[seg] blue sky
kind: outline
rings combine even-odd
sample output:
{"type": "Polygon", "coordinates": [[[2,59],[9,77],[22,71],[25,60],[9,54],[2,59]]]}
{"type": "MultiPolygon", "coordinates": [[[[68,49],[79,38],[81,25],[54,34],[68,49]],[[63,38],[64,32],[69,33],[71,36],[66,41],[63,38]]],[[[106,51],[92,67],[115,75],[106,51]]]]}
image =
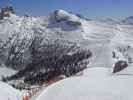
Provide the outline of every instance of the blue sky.
{"type": "MultiPolygon", "coordinates": [[[[56,9],[62,9],[73,12],[82,14],[83,15],[87,17],[123,17],[133,15],[133,0],[9,0],[12,5],[13,5],[15,9],[17,14],[21,15],[28,14],[36,16],[40,15],[46,15],[55,10],[56,9]]],[[[6,0],[0,0],[0,6],[4,5],[6,0]]]]}

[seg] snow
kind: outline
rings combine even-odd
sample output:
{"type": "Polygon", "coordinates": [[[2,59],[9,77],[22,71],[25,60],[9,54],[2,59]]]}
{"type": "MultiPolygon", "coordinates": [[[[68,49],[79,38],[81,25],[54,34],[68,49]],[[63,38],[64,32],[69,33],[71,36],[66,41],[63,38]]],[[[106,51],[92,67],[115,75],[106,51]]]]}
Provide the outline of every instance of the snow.
{"type": "MultiPolygon", "coordinates": [[[[17,16],[13,14],[8,19],[8,17],[3,20],[0,20],[0,40],[4,41],[5,45],[7,40],[11,43],[6,47],[7,49],[10,44],[13,45],[11,44],[18,41],[14,38],[9,41],[9,37],[11,37],[15,34],[18,35],[18,40],[22,41],[25,40],[26,47],[25,48],[22,52],[24,52],[24,57],[28,59],[29,56],[30,58],[30,55],[27,49],[29,45],[32,40],[32,37],[39,34],[42,35],[39,37],[43,37],[49,40],[57,40],[55,39],[65,40],[71,42],[75,42],[79,45],[84,48],[90,49],[92,51],[93,55],[93,56],[90,62],[91,64],[88,66],[103,67],[112,67],[113,64],[118,60],[128,60],[128,58],[124,56],[127,54],[130,55],[131,58],[133,58],[133,52],[132,54],[133,48],[133,34],[132,36],[133,29],[133,25],[127,24],[119,24],[121,20],[114,21],[117,19],[105,19],[104,21],[92,20],[88,20],[82,19],[74,14],[60,9],[47,16],[41,17],[36,17],[28,16],[30,17],[22,16],[17,16]],[[118,51],[117,49],[118,47],[125,48],[126,48],[126,46],[131,46],[131,49],[127,51],[129,53],[123,53],[118,51]],[[82,23],[77,27],[66,24],[69,21],[82,23]],[[118,55],[119,59],[113,59],[112,56],[112,51],[115,51],[116,55],[118,55]],[[65,21],[55,21],[58,20],[62,20],[60,19],[65,19],[65,21]],[[125,47],[122,46],[125,45],[125,47]]],[[[6,59],[8,58],[3,58],[6,59]]]]}
{"type": "Polygon", "coordinates": [[[13,88],[5,83],[1,82],[0,83],[0,100],[22,100],[21,97],[22,99],[21,95],[21,92],[13,88]]]}
{"type": "Polygon", "coordinates": [[[128,61],[128,58],[133,58],[133,53],[131,53],[133,50],[132,45],[133,41],[132,37],[133,37],[132,33],[133,31],[133,25],[125,25],[116,23],[112,24],[109,24],[105,22],[101,22],[93,20],[91,21],[82,21],[82,28],[84,32],[82,34],[83,38],[87,41],[83,42],[87,48],[88,45],[88,47],[92,52],[93,56],[90,62],[92,64],[88,65],[91,67],[95,66],[96,67],[112,67],[115,62],[119,60],[123,60],[128,61]],[[117,59],[112,57],[112,52],[115,52],[115,54],[117,57],[117,59]],[[123,51],[118,50],[118,48],[123,49],[123,51]],[[130,48],[127,47],[130,46],[130,48]]]}
{"type": "MultiPolygon", "coordinates": [[[[112,100],[115,96],[115,100],[118,95],[118,100],[122,98],[126,97],[126,100],[130,99],[131,92],[130,94],[127,89],[132,89],[131,82],[132,84],[132,64],[129,64],[129,68],[117,74],[113,75],[110,74],[112,65],[119,60],[125,60],[128,62],[129,58],[133,59],[133,25],[129,24],[130,20],[126,24],[119,22],[122,20],[117,20],[107,19],[99,21],[95,20],[88,20],[82,19],[78,17],[72,13],[62,10],[57,10],[58,12],[57,14],[53,13],[51,15],[43,17],[36,17],[28,16],[30,17],[22,16],[17,16],[13,14],[9,17],[7,17],[0,21],[0,46],[2,45],[4,49],[0,50],[3,56],[0,57],[0,63],[5,63],[8,56],[9,51],[9,47],[15,44],[18,48],[15,49],[20,49],[23,54],[25,61],[30,61],[29,45],[32,41],[32,38],[37,35],[44,39],[53,41],[58,39],[76,43],[83,48],[87,48],[91,51],[93,56],[90,60],[88,67],[97,67],[91,69],[87,69],[82,77],[66,79],[52,86],[54,87],[57,86],[61,83],[69,89],[80,89],[82,94],[82,92],[87,95],[86,100],[88,96],[85,92],[86,89],[89,95],[90,94],[93,96],[89,98],[89,99],[105,98],[105,99],[112,100]],[[78,26],[70,24],[65,24],[72,21],[72,22],[78,22],[82,24],[78,26]],[[20,43],[17,41],[24,41],[24,45],[19,46],[20,43]],[[112,58],[112,52],[115,52],[116,58],[112,58]],[[75,84],[79,83],[83,89],[81,89],[75,84]],[[65,19],[64,21],[54,21],[57,20],[62,20],[65,19]],[[98,94],[94,97],[93,93],[98,94]],[[91,85],[93,86],[92,92],[91,89],[91,85]],[[67,87],[67,83],[71,85],[67,87]],[[97,68],[98,67],[105,67],[103,68],[97,68]],[[54,19],[49,19],[52,17],[54,19]],[[88,87],[88,89],[84,88],[88,87]],[[98,87],[96,88],[96,90],[94,87],[98,87]]],[[[6,76],[10,75],[14,73],[14,71],[7,68],[0,68],[0,76],[6,76]]],[[[65,93],[64,89],[60,91],[58,89],[57,93],[60,92],[65,93]]],[[[68,96],[72,94],[72,91],[68,92],[68,96]]],[[[18,70],[22,68],[22,66],[18,66],[18,70]]],[[[47,88],[48,91],[54,91],[48,88],[52,87],[47,88]]],[[[55,90],[56,92],[56,87],[55,90]]],[[[76,91],[78,90],[73,90],[76,91]]],[[[49,94],[52,95],[54,94],[49,94]]]]}
{"type": "MultiPolygon", "coordinates": [[[[57,15],[56,16],[57,16],[57,20],[63,19],[64,18],[68,18],[69,22],[70,20],[73,21],[78,21],[79,19],[76,15],[69,13],[64,10],[58,9],[60,10],[55,10],[57,11],[57,15]]],[[[52,15],[54,16],[56,15],[52,15]]]]}
{"type": "Polygon", "coordinates": [[[12,75],[16,73],[16,71],[12,69],[4,67],[0,67],[0,81],[2,76],[3,77],[4,75],[4,77],[12,75]]]}
{"type": "Polygon", "coordinates": [[[44,90],[36,100],[133,100],[133,94],[132,96],[133,88],[132,86],[133,82],[133,76],[123,75],[112,75],[109,68],[105,68],[95,67],[93,68],[89,68],[84,71],[84,75],[79,77],[74,77],[63,80],[50,86],[44,90]]]}

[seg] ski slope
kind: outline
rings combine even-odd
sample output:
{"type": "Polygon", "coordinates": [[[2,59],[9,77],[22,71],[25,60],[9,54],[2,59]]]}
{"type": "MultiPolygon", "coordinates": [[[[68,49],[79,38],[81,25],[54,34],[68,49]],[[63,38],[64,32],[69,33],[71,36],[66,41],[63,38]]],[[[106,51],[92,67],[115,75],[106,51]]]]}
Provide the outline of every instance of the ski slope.
{"type": "Polygon", "coordinates": [[[6,84],[7,83],[0,82],[0,100],[22,100],[22,96],[21,92],[6,84]]]}
{"type": "Polygon", "coordinates": [[[132,86],[133,82],[133,69],[132,71],[132,75],[112,75],[109,68],[105,68],[96,67],[92,68],[88,68],[88,69],[84,71],[84,75],[79,77],[74,77],[63,80],[50,86],[42,92],[38,98],[35,100],[133,100],[133,94],[132,96],[133,88],[132,86]]]}

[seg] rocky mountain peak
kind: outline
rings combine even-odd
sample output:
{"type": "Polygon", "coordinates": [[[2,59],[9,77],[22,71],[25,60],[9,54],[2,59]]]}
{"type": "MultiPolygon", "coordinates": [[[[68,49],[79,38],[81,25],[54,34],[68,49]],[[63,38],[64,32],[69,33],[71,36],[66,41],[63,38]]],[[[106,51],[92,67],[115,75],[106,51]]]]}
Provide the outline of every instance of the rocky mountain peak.
{"type": "Polygon", "coordinates": [[[0,19],[3,19],[5,17],[10,17],[10,15],[15,13],[15,12],[12,6],[7,6],[3,8],[2,7],[0,14],[0,19]]]}
{"type": "Polygon", "coordinates": [[[121,21],[125,24],[128,24],[133,25],[133,16],[128,16],[130,17],[127,17],[123,20],[121,21]]]}

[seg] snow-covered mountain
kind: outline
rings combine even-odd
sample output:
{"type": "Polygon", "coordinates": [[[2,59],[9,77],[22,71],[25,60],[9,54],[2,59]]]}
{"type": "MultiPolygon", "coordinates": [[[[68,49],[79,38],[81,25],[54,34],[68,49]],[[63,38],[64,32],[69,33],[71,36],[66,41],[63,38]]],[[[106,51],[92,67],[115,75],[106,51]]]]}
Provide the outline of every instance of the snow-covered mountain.
{"type": "Polygon", "coordinates": [[[125,60],[131,63],[132,63],[133,53],[132,54],[133,48],[133,34],[132,36],[133,29],[133,25],[129,23],[127,24],[122,24],[120,19],[116,21],[112,19],[102,20],[101,21],[95,20],[87,20],[72,13],[62,10],[56,10],[48,15],[48,16],[41,17],[23,16],[18,16],[14,14],[10,13],[10,17],[4,17],[4,18],[0,20],[0,53],[1,57],[0,58],[0,62],[1,64],[5,64],[9,67],[11,67],[18,70],[19,69],[23,69],[23,67],[31,61],[32,57],[31,57],[29,48],[32,42],[34,37],[38,36],[39,38],[43,38],[44,44],[46,39],[52,41],[57,40],[61,40],[78,44],[80,47],[90,49],[93,55],[92,59],[90,61],[90,65],[88,66],[94,67],[92,66],[105,67],[112,67],[115,61],[120,60],[125,60]]]}
{"type": "Polygon", "coordinates": [[[121,21],[125,24],[129,24],[133,25],[133,16],[130,16],[128,17],[121,21]]]}
{"type": "MultiPolygon", "coordinates": [[[[1,67],[0,70],[1,76],[6,76],[11,75],[18,72],[16,70],[21,70],[25,69],[26,65],[30,64],[33,59],[33,55],[31,55],[32,49],[36,49],[36,48],[40,51],[45,48],[40,48],[46,43],[52,43],[57,41],[63,44],[73,44],[81,48],[85,49],[89,49],[92,53],[92,58],[88,60],[90,60],[88,67],[111,67],[119,60],[126,61],[130,69],[132,69],[133,57],[133,31],[132,16],[124,19],[95,19],[97,20],[91,19],[87,19],[76,14],[62,10],[57,10],[46,16],[40,17],[26,16],[28,15],[22,16],[18,16],[12,13],[9,13],[10,16],[5,16],[1,17],[0,22],[0,66],[5,66],[8,68],[1,67]],[[33,47],[33,43],[36,47],[33,47]],[[9,70],[12,68],[13,70],[9,70]]],[[[115,98],[121,99],[121,95],[117,97],[115,93],[111,94],[114,96],[110,96],[112,89],[110,91],[110,85],[119,87],[123,92],[123,96],[125,87],[121,88],[123,86],[118,84],[122,83],[131,86],[130,82],[125,82],[133,80],[128,77],[124,79],[120,78],[120,80],[114,80],[119,78],[106,77],[104,81],[105,76],[97,77],[101,75],[105,72],[100,73],[100,75],[96,74],[95,72],[96,78],[92,76],[90,80],[95,81],[94,87],[97,86],[97,79],[103,79],[103,81],[100,80],[102,87],[98,88],[97,97],[103,97],[111,100],[115,98]],[[104,85],[109,91],[105,91],[106,95],[99,92],[104,85]],[[103,83],[108,80],[108,83],[103,83]]],[[[71,79],[67,79],[69,81],[61,82],[67,86],[67,82],[74,82],[74,84],[81,81],[87,81],[87,84],[85,84],[85,89],[90,84],[88,78],[81,77],[71,81],[71,79]]],[[[37,74],[36,72],[42,73],[46,70],[39,69],[38,65],[33,68],[36,71],[29,71],[30,75],[37,74]]],[[[126,68],[124,73],[126,75],[128,70],[126,68]]],[[[42,100],[41,96],[36,100],[42,100]]],[[[81,82],[81,85],[84,85],[85,82],[81,82]]],[[[118,94],[121,90],[117,90],[118,94]]],[[[74,52],[70,52],[69,56],[70,55],[74,52]]],[[[130,73],[132,73],[132,70],[130,70],[130,73]]],[[[76,85],[74,89],[77,89],[76,85]]],[[[88,72],[93,72],[92,70],[88,72]]],[[[52,90],[47,91],[57,91],[52,90]]],[[[24,78],[22,75],[22,79],[24,78]]],[[[30,78],[30,76],[27,77],[30,78]]],[[[61,84],[56,84],[59,85],[61,84]]],[[[93,98],[96,99],[98,98],[93,98]]],[[[101,68],[103,70],[105,70],[101,68]]]]}
{"type": "MultiPolygon", "coordinates": [[[[25,63],[29,63],[26,61],[29,61],[30,57],[29,50],[28,50],[30,45],[32,41],[35,36],[39,36],[43,38],[44,40],[47,39],[53,41],[59,39],[67,40],[72,41],[77,41],[77,42],[82,39],[81,28],[80,30],[81,26],[80,18],[79,18],[76,16],[68,13],[62,10],[58,10],[46,17],[30,17],[24,16],[20,17],[13,14],[10,15],[10,17],[4,17],[4,19],[0,20],[0,36],[1,50],[0,48],[1,54],[1,63],[2,63],[7,60],[10,61],[11,58],[12,60],[14,56],[18,54],[19,58],[21,56],[24,61],[22,62],[25,63]]],[[[18,62],[19,66],[21,67],[17,68],[20,69],[23,67],[19,64],[19,60],[18,62]]],[[[14,66],[15,69],[17,69],[16,67],[14,66]]],[[[13,59],[16,60],[17,62],[17,59],[13,59]]]]}

